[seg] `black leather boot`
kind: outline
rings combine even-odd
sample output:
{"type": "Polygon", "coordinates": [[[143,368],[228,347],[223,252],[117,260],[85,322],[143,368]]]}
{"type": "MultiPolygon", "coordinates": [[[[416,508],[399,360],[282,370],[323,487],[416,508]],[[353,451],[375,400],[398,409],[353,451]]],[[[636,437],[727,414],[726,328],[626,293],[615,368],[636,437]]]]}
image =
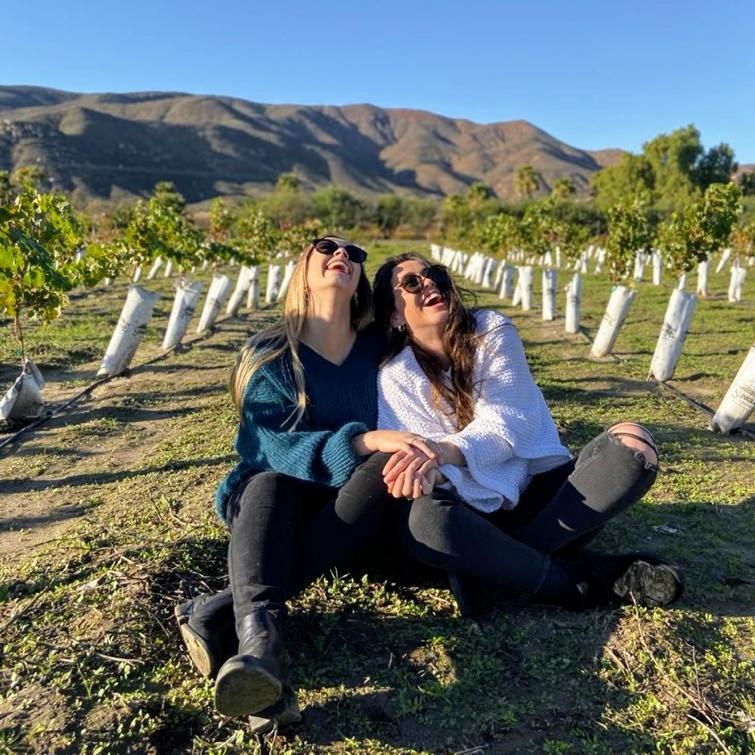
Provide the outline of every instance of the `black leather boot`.
{"type": "Polygon", "coordinates": [[[235,622],[231,589],[227,588],[221,592],[212,594],[201,594],[176,606],[173,612],[190,659],[202,676],[214,678],[223,662],[235,654],[238,644],[235,629],[235,622]]]}
{"type": "Polygon", "coordinates": [[[281,728],[297,724],[302,721],[302,715],[300,711],[294,690],[288,685],[284,685],[282,696],[274,705],[255,714],[249,716],[249,730],[257,734],[265,734],[281,728]]]}
{"type": "Polygon", "coordinates": [[[215,686],[215,705],[219,713],[229,716],[238,716],[255,714],[275,704],[280,698],[287,679],[288,667],[281,626],[285,609],[266,607],[257,609],[241,619],[237,626],[237,633],[239,638],[238,653],[225,662],[218,673],[215,686]]]}
{"type": "Polygon", "coordinates": [[[615,555],[581,551],[575,564],[584,608],[621,603],[635,603],[650,607],[668,605],[678,600],[683,595],[684,583],[680,570],[654,554],[642,552],[615,555]]]}

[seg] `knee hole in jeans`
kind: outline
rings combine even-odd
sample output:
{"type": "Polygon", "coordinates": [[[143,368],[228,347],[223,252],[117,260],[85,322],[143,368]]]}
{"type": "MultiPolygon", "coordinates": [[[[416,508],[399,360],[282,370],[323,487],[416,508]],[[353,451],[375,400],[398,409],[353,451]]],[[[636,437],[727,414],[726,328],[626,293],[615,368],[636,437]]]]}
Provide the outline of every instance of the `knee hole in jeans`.
{"type": "Polygon", "coordinates": [[[647,466],[658,468],[658,456],[652,434],[640,424],[629,421],[614,424],[607,430],[612,439],[631,450],[637,458],[647,466]],[[646,433],[649,438],[644,437],[646,433]]]}

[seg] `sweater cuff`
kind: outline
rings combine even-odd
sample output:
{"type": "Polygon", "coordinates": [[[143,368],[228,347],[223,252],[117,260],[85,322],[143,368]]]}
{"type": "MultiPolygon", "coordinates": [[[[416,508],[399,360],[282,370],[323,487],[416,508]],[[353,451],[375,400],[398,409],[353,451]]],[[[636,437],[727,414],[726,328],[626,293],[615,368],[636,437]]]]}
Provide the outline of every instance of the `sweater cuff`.
{"type": "Polygon", "coordinates": [[[354,469],[364,459],[354,450],[352,442],[353,438],[368,431],[367,425],[360,422],[350,422],[343,426],[338,432],[340,443],[334,448],[328,450],[327,457],[322,459],[331,470],[331,486],[340,487],[348,480],[354,469]]]}

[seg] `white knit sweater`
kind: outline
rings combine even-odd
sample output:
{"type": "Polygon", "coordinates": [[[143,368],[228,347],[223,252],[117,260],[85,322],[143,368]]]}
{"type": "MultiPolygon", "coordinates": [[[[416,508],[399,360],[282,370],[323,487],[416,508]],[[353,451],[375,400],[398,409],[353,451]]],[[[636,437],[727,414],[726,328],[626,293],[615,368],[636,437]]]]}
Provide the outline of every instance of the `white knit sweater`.
{"type": "Polygon", "coordinates": [[[450,407],[443,400],[439,408],[433,401],[431,383],[419,365],[411,348],[407,346],[379,371],[378,428],[407,430],[436,441],[447,441],[457,446],[465,456],[466,466],[443,465],[439,468],[451,485],[468,504],[481,511],[490,512],[502,507],[509,509],[514,508],[533,475],[555,467],[569,459],[571,454],[560,442],[556,427],[544,399],[529,370],[518,331],[509,318],[491,310],[479,310],[474,314],[478,332],[484,333],[475,356],[473,383],[477,387],[473,420],[460,431],[456,431],[450,407]]]}

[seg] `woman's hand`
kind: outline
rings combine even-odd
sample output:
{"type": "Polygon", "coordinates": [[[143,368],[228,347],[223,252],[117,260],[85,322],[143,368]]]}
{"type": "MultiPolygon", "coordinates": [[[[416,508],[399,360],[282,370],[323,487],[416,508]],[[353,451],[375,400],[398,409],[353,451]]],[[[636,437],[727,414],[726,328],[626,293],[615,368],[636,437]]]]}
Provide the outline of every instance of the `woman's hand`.
{"type": "MultiPolygon", "coordinates": [[[[414,447],[410,452],[400,451],[393,454],[383,469],[384,480],[389,492],[393,497],[414,499],[430,492],[434,486],[438,470],[438,462],[414,447]]],[[[436,446],[431,440],[431,447],[436,446]]]]}
{"type": "Polygon", "coordinates": [[[406,471],[402,473],[391,483],[387,484],[389,493],[396,498],[407,498],[412,500],[431,493],[436,483],[443,478],[437,468],[431,467],[426,471],[424,475],[412,475],[406,471]]]}
{"type": "Polygon", "coordinates": [[[352,441],[355,451],[360,455],[367,455],[377,452],[392,453],[401,452],[408,453],[418,450],[422,452],[426,457],[435,461],[437,460],[437,448],[432,448],[433,442],[413,433],[395,430],[376,430],[355,436],[352,441]]]}

